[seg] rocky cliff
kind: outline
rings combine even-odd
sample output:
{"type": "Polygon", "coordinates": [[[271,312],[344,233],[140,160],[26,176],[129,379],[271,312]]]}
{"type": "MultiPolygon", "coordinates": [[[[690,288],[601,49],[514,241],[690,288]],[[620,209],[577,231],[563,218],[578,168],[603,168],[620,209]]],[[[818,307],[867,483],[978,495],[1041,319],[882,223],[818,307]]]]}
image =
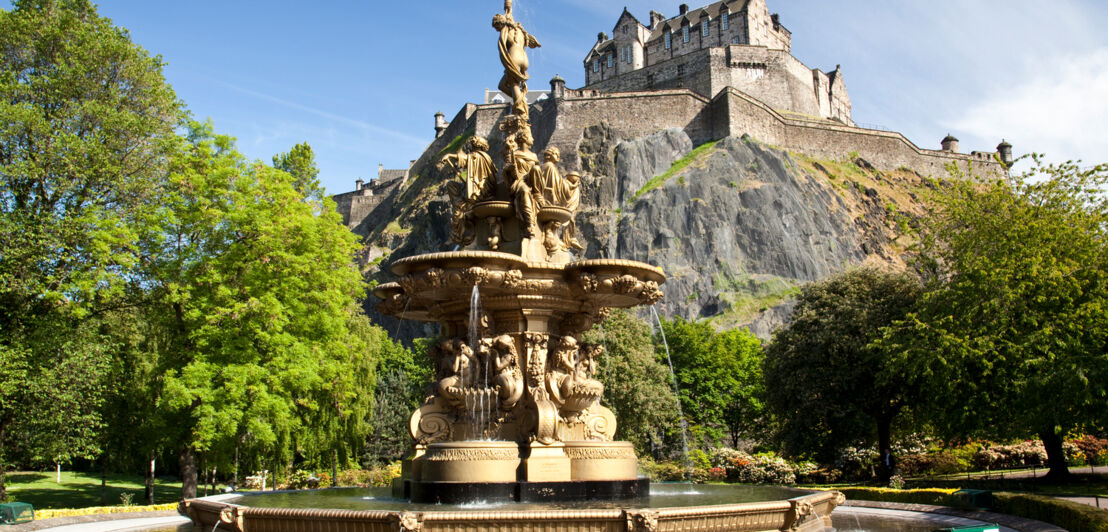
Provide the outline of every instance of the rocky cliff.
{"type": "MultiPolygon", "coordinates": [[[[883,174],[858,158],[842,161],[819,160],[764,145],[751,138],[730,137],[696,146],[681,129],[667,129],[642,138],[623,138],[619,132],[601,123],[583,130],[576,145],[584,192],[577,220],[587,258],[610,257],[638,260],[662,267],[669,278],[663,289],[666,295],[658,310],[665,316],[710,320],[719,327],[746,326],[765,339],[786,319],[799,286],[864,262],[877,262],[900,268],[906,244],[902,229],[921,209],[916,193],[929,182],[908,168],[883,174]]],[[[392,260],[413,254],[454,249],[448,238],[449,206],[443,186],[447,179],[432,163],[442,149],[422,156],[409,183],[397,189],[358,230],[366,241],[365,272],[376,283],[392,279],[386,267],[392,260]]],[[[403,324],[376,314],[372,295],[366,309],[392,333],[404,339],[436,333],[438,327],[403,324]]]]}

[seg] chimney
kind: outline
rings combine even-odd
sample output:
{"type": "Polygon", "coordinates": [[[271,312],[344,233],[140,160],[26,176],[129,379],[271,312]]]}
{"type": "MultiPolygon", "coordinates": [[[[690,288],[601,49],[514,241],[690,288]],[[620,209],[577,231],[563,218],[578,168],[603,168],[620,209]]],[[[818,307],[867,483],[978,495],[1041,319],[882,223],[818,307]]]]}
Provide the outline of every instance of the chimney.
{"type": "Polygon", "coordinates": [[[436,138],[440,138],[448,125],[446,121],[443,113],[440,111],[435,114],[435,126],[436,138]]]}
{"type": "Polygon", "coordinates": [[[771,14],[771,18],[774,30],[779,30],[780,28],[780,19],[779,14],[771,14]]]}
{"type": "Polygon", "coordinates": [[[685,15],[688,13],[689,7],[687,4],[681,4],[679,8],[679,14],[681,15],[685,15]]]}
{"type": "Polygon", "coordinates": [[[650,11],[650,28],[653,29],[666,20],[666,17],[660,13],[656,11],[650,11]]]}
{"type": "Polygon", "coordinates": [[[359,177],[355,182],[356,187],[354,191],[359,191],[363,190],[364,186],[364,180],[359,177]]]}
{"type": "Polygon", "coordinates": [[[383,169],[383,164],[379,164],[378,169],[378,179],[380,179],[383,173],[384,167],[383,169]]]}
{"type": "Polygon", "coordinates": [[[598,32],[598,44],[603,42],[607,40],[608,39],[608,35],[604,32],[600,32],[599,34],[598,32]]]}
{"type": "Polygon", "coordinates": [[[951,135],[949,133],[941,142],[942,151],[953,153],[958,153],[959,149],[959,140],[951,135]]]}

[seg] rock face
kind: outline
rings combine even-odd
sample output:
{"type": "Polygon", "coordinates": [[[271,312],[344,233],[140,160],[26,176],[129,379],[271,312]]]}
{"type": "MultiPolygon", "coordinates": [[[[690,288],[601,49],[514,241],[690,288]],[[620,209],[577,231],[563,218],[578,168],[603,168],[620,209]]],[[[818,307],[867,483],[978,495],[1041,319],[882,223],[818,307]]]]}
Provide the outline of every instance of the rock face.
{"type": "MultiPolygon", "coordinates": [[[[668,276],[659,310],[664,316],[711,320],[719,327],[748,326],[758,337],[767,338],[791,313],[793,297],[803,283],[818,280],[865,261],[899,264],[897,219],[920,208],[912,190],[924,181],[911,171],[889,176],[867,168],[865,161],[818,161],[765,146],[750,138],[730,137],[697,147],[681,129],[667,129],[643,138],[625,139],[603,124],[584,129],[576,147],[583,175],[582,207],[577,219],[586,258],[609,257],[636,260],[662,267],[668,276]]],[[[391,257],[382,257],[365,272],[376,281],[390,280],[392,275],[379,266],[410,254],[450,250],[445,229],[449,223],[442,185],[445,179],[426,164],[423,175],[393,197],[393,220],[388,227],[367,228],[363,233],[370,248],[392,250],[391,257]]],[[[413,323],[402,326],[374,314],[372,296],[366,309],[390,331],[405,339],[436,333],[413,323]]]]}

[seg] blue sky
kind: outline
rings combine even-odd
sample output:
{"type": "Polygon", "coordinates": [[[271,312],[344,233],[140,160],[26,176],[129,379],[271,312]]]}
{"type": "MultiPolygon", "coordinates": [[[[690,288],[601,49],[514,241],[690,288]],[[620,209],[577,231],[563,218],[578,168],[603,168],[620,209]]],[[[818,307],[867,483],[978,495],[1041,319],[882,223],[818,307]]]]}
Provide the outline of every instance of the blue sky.
{"type": "MultiPolygon", "coordinates": [[[[99,11],[130,31],[135,42],[165,59],[167,78],[197,118],[212,117],[218,131],[236,136],[241,150],[252,158],[266,159],[305,140],[315,148],[324,186],[333,194],[351,189],[356,178],[374,179],[379,162],[387,168],[405,168],[433,138],[433,114],[440,110],[451,119],[465,102],[480,102],[486,88],[494,88],[501,74],[490,17],[502,8],[503,0],[341,1],[232,0],[102,0],[99,11]]],[[[1053,159],[1081,158],[1088,164],[1108,161],[1108,11],[1104,0],[885,0],[767,0],[793,34],[793,54],[807,65],[829,71],[841,63],[857,122],[899,131],[922,147],[935,148],[948,131],[961,139],[962,150],[992,150],[1003,137],[1015,145],[1015,152],[1044,151],[1053,159]]],[[[681,0],[516,0],[516,15],[544,46],[532,53],[532,88],[544,88],[556,72],[573,88],[583,85],[583,59],[600,31],[610,32],[624,6],[642,21],[652,8],[673,17],[681,0]]]]}

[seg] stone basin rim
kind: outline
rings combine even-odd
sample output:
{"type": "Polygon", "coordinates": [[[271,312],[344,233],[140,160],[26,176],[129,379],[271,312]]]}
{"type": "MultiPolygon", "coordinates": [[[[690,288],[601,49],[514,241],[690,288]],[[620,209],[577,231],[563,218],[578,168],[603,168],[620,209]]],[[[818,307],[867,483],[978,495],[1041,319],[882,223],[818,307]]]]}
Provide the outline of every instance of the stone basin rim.
{"type": "MultiPolygon", "coordinates": [[[[657,511],[661,517],[672,516],[690,516],[712,514],[723,512],[738,512],[743,510],[786,509],[791,507],[793,502],[804,501],[816,504],[837,500],[840,492],[833,491],[816,491],[786,499],[728,504],[695,506],[645,507],[630,504],[625,508],[595,508],[532,510],[489,509],[467,510],[356,510],[329,508],[300,508],[247,506],[233,502],[255,495],[275,493],[270,491],[260,492],[241,492],[232,497],[224,494],[181,501],[179,507],[189,504],[201,503],[209,508],[220,507],[237,510],[244,513],[269,514],[280,511],[282,515],[310,516],[325,512],[329,515],[342,515],[353,517],[377,518],[406,513],[420,514],[423,520],[446,520],[467,519],[480,515],[487,519],[491,513],[506,520],[517,520],[521,518],[532,520],[553,520],[571,517],[617,517],[624,514],[645,511],[657,511]]],[[[293,493],[347,488],[321,488],[313,490],[281,490],[277,492],[293,493]]]]}

